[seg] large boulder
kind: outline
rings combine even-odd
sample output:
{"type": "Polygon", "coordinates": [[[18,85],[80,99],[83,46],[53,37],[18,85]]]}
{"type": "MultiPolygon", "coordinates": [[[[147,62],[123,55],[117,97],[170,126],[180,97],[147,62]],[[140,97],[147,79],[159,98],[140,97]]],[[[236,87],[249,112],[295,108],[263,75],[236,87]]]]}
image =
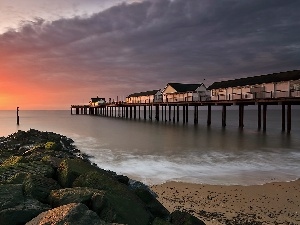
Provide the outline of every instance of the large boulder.
{"type": "Polygon", "coordinates": [[[155,218],[153,222],[152,221],[152,225],[173,225],[171,223],[167,221],[160,218],[155,218]]]}
{"type": "Polygon", "coordinates": [[[90,164],[79,159],[65,159],[64,162],[63,160],[57,170],[57,176],[59,184],[63,187],[71,187],[75,179],[81,175],[90,171],[97,171],[98,169],[97,167],[93,166],[90,164]]]}
{"type": "Polygon", "coordinates": [[[7,208],[0,211],[0,221],[1,225],[17,225],[24,224],[32,219],[41,213],[50,209],[52,209],[47,205],[43,204],[38,201],[34,199],[26,199],[26,200],[17,205],[13,207],[7,208]]]}
{"type": "Polygon", "coordinates": [[[53,190],[59,189],[61,188],[59,184],[54,179],[41,176],[37,175],[29,174],[25,177],[23,184],[24,186],[24,190],[25,194],[33,197],[41,202],[45,203],[49,203],[48,198],[49,195],[52,189],[53,190]]]}
{"type": "Polygon", "coordinates": [[[77,187],[75,188],[68,188],[56,190],[52,190],[49,196],[49,201],[52,207],[56,207],[64,205],[71,203],[82,203],[86,205],[92,209],[94,211],[98,213],[103,209],[104,205],[104,192],[96,189],[94,189],[83,187],[77,187]]]}
{"type": "Polygon", "coordinates": [[[91,188],[105,191],[105,198],[106,206],[99,214],[100,218],[108,222],[114,222],[127,224],[134,225],[147,225],[151,221],[153,217],[147,209],[145,204],[131,191],[130,191],[126,185],[119,182],[113,177],[109,174],[105,172],[101,171],[96,171],[87,173],[81,175],[74,181],[73,186],[82,187],[87,187],[91,188]]]}
{"type": "Polygon", "coordinates": [[[24,202],[24,198],[23,194],[22,185],[20,184],[7,184],[5,185],[0,185],[0,210],[6,209],[9,208],[14,207],[24,202]]]}
{"type": "Polygon", "coordinates": [[[134,192],[146,205],[147,209],[151,212],[154,217],[160,217],[158,218],[168,219],[170,215],[169,211],[152,195],[149,191],[143,188],[138,188],[134,190],[134,192]]]}
{"type": "Polygon", "coordinates": [[[205,223],[199,219],[190,214],[186,212],[178,211],[180,210],[175,210],[175,211],[171,213],[171,221],[172,225],[205,225],[205,223]]]}
{"type": "Polygon", "coordinates": [[[16,163],[12,165],[8,165],[0,166],[0,180],[5,182],[15,176],[16,174],[21,173],[29,173],[43,176],[48,177],[50,178],[54,176],[54,169],[49,165],[45,163],[38,161],[32,161],[34,162],[24,163],[16,163]]]}
{"type": "Polygon", "coordinates": [[[74,225],[105,225],[106,223],[100,220],[96,213],[88,209],[88,207],[83,204],[77,203],[71,203],[42,213],[35,218],[25,224],[28,225],[50,225],[48,224],[55,225],[71,224],[74,225]]]}

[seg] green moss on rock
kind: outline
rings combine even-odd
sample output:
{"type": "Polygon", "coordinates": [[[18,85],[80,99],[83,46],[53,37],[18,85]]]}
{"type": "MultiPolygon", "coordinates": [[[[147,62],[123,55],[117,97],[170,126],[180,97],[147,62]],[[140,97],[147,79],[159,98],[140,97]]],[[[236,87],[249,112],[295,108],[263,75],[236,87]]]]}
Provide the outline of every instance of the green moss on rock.
{"type": "Polygon", "coordinates": [[[57,170],[58,181],[61,186],[64,187],[71,187],[73,183],[76,178],[83,174],[91,171],[95,171],[100,170],[96,167],[90,164],[79,159],[64,159],[66,160],[62,161],[57,170]]]}
{"type": "Polygon", "coordinates": [[[35,174],[51,178],[52,177],[54,176],[54,169],[49,165],[45,163],[37,161],[32,161],[34,162],[24,163],[17,163],[13,165],[0,167],[0,181],[4,182],[5,181],[9,180],[17,174],[20,173],[26,173],[35,174]]]}
{"type": "Polygon", "coordinates": [[[1,167],[12,166],[18,163],[23,163],[28,161],[23,157],[21,156],[12,156],[10,157],[4,161],[1,165],[1,167]]]}
{"type": "Polygon", "coordinates": [[[60,189],[61,188],[59,184],[53,179],[42,176],[30,174],[28,174],[24,180],[24,190],[25,194],[31,196],[41,202],[45,203],[49,203],[48,198],[49,195],[52,190],[60,189]]]}

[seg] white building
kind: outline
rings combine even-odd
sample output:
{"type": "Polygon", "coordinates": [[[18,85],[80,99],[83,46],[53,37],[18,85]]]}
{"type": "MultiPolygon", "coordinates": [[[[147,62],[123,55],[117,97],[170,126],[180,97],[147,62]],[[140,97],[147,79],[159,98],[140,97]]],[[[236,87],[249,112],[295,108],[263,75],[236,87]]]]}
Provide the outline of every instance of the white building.
{"type": "Polygon", "coordinates": [[[164,89],[162,90],[163,102],[172,102],[193,101],[204,101],[208,99],[209,97],[209,93],[203,83],[199,84],[192,84],[172,83],[168,83],[164,89]]]}
{"type": "Polygon", "coordinates": [[[97,96],[96,98],[91,98],[90,102],[89,100],[89,105],[93,107],[94,106],[98,106],[106,103],[105,98],[101,98],[97,96]]]}
{"type": "Polygon", "coordinates": [[[300,97],[300,70],[293,70],[295,71],[290,71],[270,74],[258,76],[250,77],[218,82],[213,83],[212,85],[207,88],[210,92],[211,96],[211,100],[229,100],[246,99],[269,98],[297,97],[300,97]]]}
{"type": "Polygon", "coordinates": [[[126,97],[126,103],[151,103],[156,101],[159,100],[159,99],[161,95],[160,90],[153,90],[151,91],[142,92],[136,93],[130,94],[130,95],[126,97]]]}

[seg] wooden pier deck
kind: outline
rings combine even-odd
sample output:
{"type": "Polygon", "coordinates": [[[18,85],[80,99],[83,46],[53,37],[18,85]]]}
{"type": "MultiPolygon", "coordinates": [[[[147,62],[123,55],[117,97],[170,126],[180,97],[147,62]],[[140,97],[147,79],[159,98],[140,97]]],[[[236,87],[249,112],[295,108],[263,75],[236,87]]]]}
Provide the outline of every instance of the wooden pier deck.
{"type": "Polygon", "coordinates": [[[71,115],[95,115],[109,117],[116,117],[128,119],[151,120],[178,123],[181,121],[183,124],[188,123],[189,119],[188,110],[192,107],[194,112],[194,116],[193,120],[194,124],[198,124],[198,113],[199,107],[207,107],[207,126],[211,126],[211,111],[214,106],[222,106],[222,127],[226,127],[226,120],[227,108],[234,105],[238,106],[239,112],[239,128],[244,128],[244,111],[246,106],[251,105],[257,105],[257,128],[265,132],[267,128],[267,109],[269,105],[281,105],[281,130],[290,133],[291,131],[292,117],[291,111],[293,105],[300,105],[300,97],[287,97],[285,98],[275,98],[253,99],[223,100],[195,101],[167,102],[132,103],[119,102],[107,103],[96,106],[84,105],[71,105],[71,115]],[[180,107],[182,112],[182,120],[180,120],[180,113],[179,115],[180,107]]]}

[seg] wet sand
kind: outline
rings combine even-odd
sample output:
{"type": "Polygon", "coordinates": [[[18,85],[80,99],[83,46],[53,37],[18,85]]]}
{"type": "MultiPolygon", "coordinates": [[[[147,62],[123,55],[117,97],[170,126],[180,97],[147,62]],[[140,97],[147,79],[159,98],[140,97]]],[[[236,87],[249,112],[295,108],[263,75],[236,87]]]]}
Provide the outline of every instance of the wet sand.
{"type": "Polygon", "coordinates": [[[158,195],[158,199],[170,212],[176,209],[188,211],[205,222],[208,225],[233,224],[279,224],[300,225],[300,178],[296,181],[288,182],[275,182],[262,185],[244,186],[235,185],[231,186],[213,185],[192,184],[176,182],[170,182],[160,185],[151,186],[151,189],[158,195]]]}

